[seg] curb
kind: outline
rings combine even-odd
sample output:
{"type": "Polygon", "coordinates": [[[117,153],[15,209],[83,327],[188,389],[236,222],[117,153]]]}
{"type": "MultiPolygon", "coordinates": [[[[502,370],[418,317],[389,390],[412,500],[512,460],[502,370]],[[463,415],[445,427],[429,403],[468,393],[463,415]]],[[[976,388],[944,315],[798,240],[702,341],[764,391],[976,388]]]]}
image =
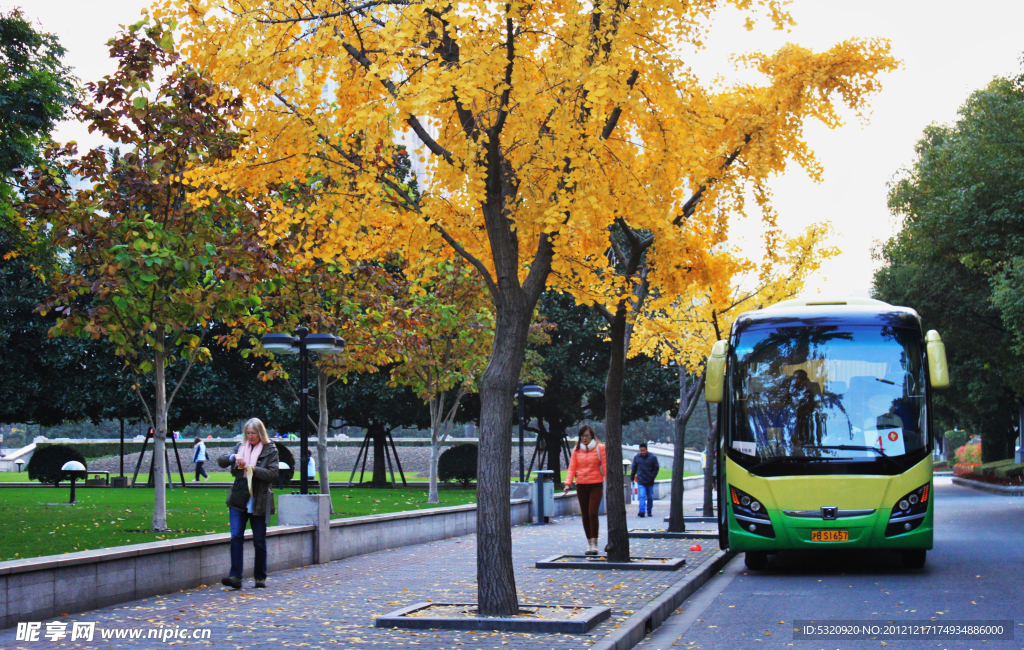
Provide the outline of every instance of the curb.
{"type": "Polygon", "coordinates": [[[996,485],[959,477],[953,477],[952,482],[956,485],[962,486],[981,491],[1004,496],[1024,496],[1024,486],[1006,486],[996,485]]]}
{"type": "Polygon", "coordinates": [[[715,575],[736,554],[731,551],[720,551],[703,563],[691,574],[671,585],[665,592],[630,616],[618,629],[591,646],[589,650],[629,650],[641,641],[675,612],[677,607],[715,575]]]}

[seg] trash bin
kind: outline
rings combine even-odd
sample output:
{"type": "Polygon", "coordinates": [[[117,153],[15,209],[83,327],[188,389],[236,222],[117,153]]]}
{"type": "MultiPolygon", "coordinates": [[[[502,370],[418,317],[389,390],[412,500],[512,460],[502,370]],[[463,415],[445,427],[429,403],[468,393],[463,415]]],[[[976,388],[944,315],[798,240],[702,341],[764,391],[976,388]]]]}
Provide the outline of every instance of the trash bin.
{"type": "Polygon", "coordinates": [[[554,512],[554,486],[553,479],[554,471],[550,470],[536,470],[536,489],[534,492],[534,509],[537,519],[536,524],[548,524],[554,512]]]}

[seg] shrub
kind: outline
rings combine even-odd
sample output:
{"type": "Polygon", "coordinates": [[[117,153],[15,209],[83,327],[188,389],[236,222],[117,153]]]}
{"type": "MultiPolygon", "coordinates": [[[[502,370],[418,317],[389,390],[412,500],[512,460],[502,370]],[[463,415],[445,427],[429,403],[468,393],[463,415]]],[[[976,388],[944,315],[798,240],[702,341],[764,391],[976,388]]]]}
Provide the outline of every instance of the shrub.
{"type": "Polygon", "coordinates": [[[956,451],[967,443],[968,435],[966,431],[950,430],[944,433],[944,449],[947,460],[954,460],[956,451]]]}
{"type": "Polygon", "coordinates": [[[1014,465],[1013,459],[1008,459],[982,464],[975,469],[976,474],[987,476],[995,476],[997,470],[1006,466],[1014,465]]]}
{"type": "Polygon", "coordinates": [[[953,470],[954,476],[961,477],[971,477],[975,476],[974,471],[979,465],[978,463],[963,464],[959,463],[954,465],[953,470]]]}
{"type": "Polygon", "coordinates": [[[1020,477],[1024,476],[1024,464],[1017,464],[1011,460],[1006,463],[993,469],[992,475],[997,478],[1006,479],[1020,477]]]}
{"type": "MultiPolygon", "coordinates": [[[[120,442],[80,442],[76,441],[67,443],[37,443],[36,450],[57,445],[71,446],[76,449],[86,458],[91,460],[120,455],[120,442]]],[[[203,440],[207,448],[230,448],[237,444],[237,441],[219,439],[211,440],[203,440]]],[[[143,443],[132,440],[125,440],[125,455],[141,452],[143,443]]],[[[190,451],[193,446],[192,438],[177,440],[178,452],[187,453],[191,459],[190,451]]],[[[146,448],[148,453],[153,449],[154,441],[150,439],[146,448]]],[[[167,437],[166,442],[169,452],[173,449],[171,438],[167,437]]]]}
{"type": "Polygon", "coordinates": [[[468,487],[470,482],[477,479],[478,446],[474,444],[468,443],[454,446],[447,449],[442,453],[438,461],[438,479],[445,482],[461,481],[464,487],[468,487]]]}
{"type": "Polygon", "coordinates": [[[51,483],[56,484],[65,478],[65,474],[61,469],[66,462],[74,460],[80,462],[87,467],[86,460],[80,451],[68,445],[49,445],[35,450],[28,464],[28,474],[30,480],[37,480],[43,483],[51,483]]]}
{"type": "Polygon", "coordinates": [[[973,444],[965,444],[956,450],[956,460],[958,464],[977,463],[981,463],[981,443],[977,443],[973,444]]]}

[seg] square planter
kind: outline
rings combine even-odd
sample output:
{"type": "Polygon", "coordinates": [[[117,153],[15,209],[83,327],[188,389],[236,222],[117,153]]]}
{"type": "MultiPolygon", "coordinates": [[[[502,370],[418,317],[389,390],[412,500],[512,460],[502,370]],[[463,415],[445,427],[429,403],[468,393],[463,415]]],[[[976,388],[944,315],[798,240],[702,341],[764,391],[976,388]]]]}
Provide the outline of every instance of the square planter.
{"type": "Polygon", "coordinates": [[[389,613],[375,619],[374,627],[383,628],[473,630],[505,631],[552,634],[556,633],[583,634],[610,617],[611,610],[604,606],[577,607],[547,604],[521,606],[520,610],[531,610],[535,614],[512,617],[486,617],[474,615],[476,603],[445,603],[421,602],[389,613]],[[560,609],[571,616],[556,617],[560,609]]]}
{"type": "Polygon", "coordinates": [[[673,571],[685,565],[685,558],[631,557],[631,562],[609,562],[604,555],[591,556],[583,555],[556,555],[536,561],[535,568],[540,569],[607,569],[673,571]]]}

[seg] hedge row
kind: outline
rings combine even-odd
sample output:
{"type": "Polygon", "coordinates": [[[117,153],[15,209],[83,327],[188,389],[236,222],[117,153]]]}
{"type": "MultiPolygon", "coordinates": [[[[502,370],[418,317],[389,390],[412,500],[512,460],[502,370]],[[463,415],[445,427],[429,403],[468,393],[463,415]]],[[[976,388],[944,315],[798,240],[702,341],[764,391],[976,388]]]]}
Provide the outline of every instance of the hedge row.
{"type": "Polygon", "coordinates": [[[973,470],[976,475],[1005,479],[1024,476],[1024,464],[1017,464],[1012,458],[980,465],[973,470]]]}
{"type": "MultiPolygon", "coordinates": [[[[37,443],[37,451],[46,447],[66,445],[72,447],[83,455],[87,459],[95,459],[120,454],[120,443],[103,443],[70,441],[57,443],[37,443]]],[[[233,447],[238,441],[225,440],[206,440],[207,447],[233,447]]],[[[124,446],[126,454],[141,452],[144,443],[126,441],[124,446]]],[[[183,449],[190,450],[192,446],[192,441],[178,439],[179,450],[183,449]]],[[[147,450],[151,450],[153,446],[152,439],[147,446],[147,450]]],[[[168,439],[168,448],[172,448],[168,439]]]]}

